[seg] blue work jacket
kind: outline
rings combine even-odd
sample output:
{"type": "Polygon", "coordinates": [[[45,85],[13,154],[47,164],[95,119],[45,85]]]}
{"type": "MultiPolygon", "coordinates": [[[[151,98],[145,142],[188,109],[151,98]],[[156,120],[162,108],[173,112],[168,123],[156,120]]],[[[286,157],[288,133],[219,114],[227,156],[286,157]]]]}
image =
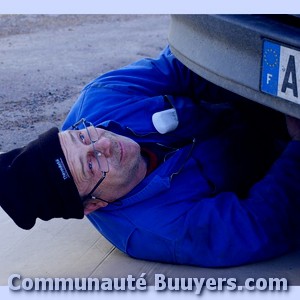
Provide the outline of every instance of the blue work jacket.
{"type": "Polygon", "coordinates": [[[275,125],[272,114],[242,98],[212,84],[195,74],[178,61],[168,47],[156,59],[144,59],[123,68],[101,75],[85,87],[66,119],[62,129],[66,129],[82,117],[110,131],[130,137],[139,143],[144,142],[159,143],[170,149],[164,161],[137,186],[115,204],[111,204],[88,215],[89,221],[117,248],[133,257],[147,260],[212,267],[239,265],[271,258],[286,252],[294,246],[300,197],[300,142],[286,140],[270,131],[275,125]],[[178,115],[179,125],[175,130],[164,134],[157,133],[152,121],[152,114],[174,106],[178,115]]]}

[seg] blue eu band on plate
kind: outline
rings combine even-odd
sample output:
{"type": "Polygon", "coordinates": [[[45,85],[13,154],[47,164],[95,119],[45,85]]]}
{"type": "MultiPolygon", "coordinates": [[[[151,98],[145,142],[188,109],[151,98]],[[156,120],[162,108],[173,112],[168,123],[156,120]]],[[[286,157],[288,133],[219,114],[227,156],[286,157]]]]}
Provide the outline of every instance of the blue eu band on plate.
{"type": "Polygon", "coordinates": [[[278,44],[267,40],[265,40],[263,44],[262,62],[261,85],[261,91],[296,103],[300,103],[300,95],[299,97],[300,89],[300,51],[296,49],[278,44]]]}

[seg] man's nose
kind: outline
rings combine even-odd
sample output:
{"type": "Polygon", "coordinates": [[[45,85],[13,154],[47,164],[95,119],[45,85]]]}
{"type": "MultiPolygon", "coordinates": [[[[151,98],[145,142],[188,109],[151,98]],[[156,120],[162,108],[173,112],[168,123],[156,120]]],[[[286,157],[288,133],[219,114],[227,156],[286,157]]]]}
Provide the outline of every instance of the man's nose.
{"type": "Polygon", "coordinates": [[[95,149],[99,151],[106,157],[110,157],[112,154],[112,143],[111,139],[110,139],[106,137],[102,137],[94,143],[95,149]]]}

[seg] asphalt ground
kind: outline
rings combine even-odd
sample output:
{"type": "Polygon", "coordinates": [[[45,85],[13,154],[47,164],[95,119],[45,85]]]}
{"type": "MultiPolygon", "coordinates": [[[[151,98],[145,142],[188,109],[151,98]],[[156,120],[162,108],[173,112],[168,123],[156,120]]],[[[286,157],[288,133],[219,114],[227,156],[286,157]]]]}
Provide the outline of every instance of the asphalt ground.
{"type": "Polygon", "coordinates": [[[5,151],[22,146],[31,140],[36,138],[38,134],[54,126],[60,127],[67,113],[77,97],[80,91],[86,84],[97,76],[107,71],[123,66],[141,58],[157,56],[166,44],[170,17],[163,15],[4,15],[0,16],[0,151],[5,151]]]}

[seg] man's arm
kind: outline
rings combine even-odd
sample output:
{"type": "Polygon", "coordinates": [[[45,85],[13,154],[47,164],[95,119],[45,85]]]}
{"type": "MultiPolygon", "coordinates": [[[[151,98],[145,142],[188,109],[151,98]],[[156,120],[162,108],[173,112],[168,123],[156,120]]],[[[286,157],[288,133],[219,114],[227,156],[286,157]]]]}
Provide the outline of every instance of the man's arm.
{"type": "Polygon", "coordinates": [[[236,265],[268,259],[281,255],[295,246],[299,227],[300,199],[300,120],[292,117],[286,116],[287,128],[292,140],[280,157],[273,165],[264,178],[253,186],[245,199],[240,199],[235,193],[222,193],[213,198],[204,199],[195,204],[185,217],[186,222],[184,238],[178,245],[178,258],[181,263],[192,263],[207,266],[225,266],[236,265]],[[200,255],[195,255],[198,247],[199,251],[200,255]]]}
{"type": "Polygon", "coordinates": [[[179,112],[186,108],[188,114],[192,114],[195,108],[195,104],[192,99],[198,98],[200,94],[203,96],[205,90],[212,84],[208,82],[194,73],[177,60],[168,47],[157,58],[153,59],[148,58],[142,59],[125,67],[103,74],[94,80],[84,88],[80,96],[72,108],[62,128],[66,129],[83,117],[96,124],[98,124],[104,121],[113,120],[120,122],[131,122],[133,118],[140,119],[145,119],[139,114],[146,109],[154,112],[164,109],[164,95],[170,95],[171,105],[177,107],[179,112]],[[134,115],[128,115],[128,111],[135,111],[134,115]],[[130,106],[134,106],[133,110],[130,106]]]}

